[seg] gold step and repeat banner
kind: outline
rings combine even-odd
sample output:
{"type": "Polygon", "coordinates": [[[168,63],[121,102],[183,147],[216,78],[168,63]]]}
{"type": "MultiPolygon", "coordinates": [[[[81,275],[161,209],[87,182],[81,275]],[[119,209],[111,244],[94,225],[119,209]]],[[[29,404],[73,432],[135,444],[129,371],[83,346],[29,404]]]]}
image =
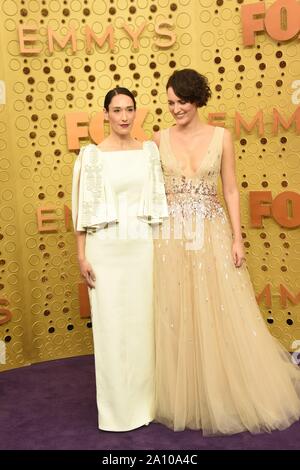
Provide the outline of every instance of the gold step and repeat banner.
{"type": "Polygon", "coordinates": [[[135,91],[139,111],[134,135],[149,139],[153,131],[171,125],[172,119],[168,111],[165,89],[166,80],[175,69],[193,67],[208,77],[214,95],[206,109],[200,111],[204,119],[231,129],[235,142],[238,182],[241,193],[243,234],[249,268],[262,314],[271,332],[291,351],[297,352],[300,345],[300,163],[299,155],[300,111],[300,3],[295,0],[260,1],[250,0],[41,0],[0,0],[0,37],[1,41],[0,90],[0,371],[46,360],[91,353],[93,348],[86,292],[79,275],[70,208],[72,168],[79,147],[90,141],[99,143],[107,129],[103,123],[102,105],[105,92],[119,84],[135,91]]]}

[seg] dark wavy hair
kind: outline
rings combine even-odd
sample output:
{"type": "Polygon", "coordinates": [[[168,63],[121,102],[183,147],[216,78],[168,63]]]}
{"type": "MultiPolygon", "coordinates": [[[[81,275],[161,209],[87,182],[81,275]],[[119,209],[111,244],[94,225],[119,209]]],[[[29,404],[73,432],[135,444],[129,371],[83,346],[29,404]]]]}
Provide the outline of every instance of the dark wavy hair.
{"type": "Polygon", "coordinates": [[[174,72],[169,78],[165,89],[172,87],[176,95],[183,100],[191,103],[195,103],[197,107],[202,107],[206,105],[212,94],[208,82],[207,78],[196,71],[192,69],[183,69],[174,72]]]}
{"type": "Polygon", "coordinates": [[[109,106],[114,96],[119,95],[125,95],[129,96],[132,100],[133,101],[134,109],[136,109],[136,103],[135,98],[132,92],[126,88],[124,87],[116,87],[108,92],[105,97],[104,102],[104,107],[107,112],[109,110],[109,106]]]}

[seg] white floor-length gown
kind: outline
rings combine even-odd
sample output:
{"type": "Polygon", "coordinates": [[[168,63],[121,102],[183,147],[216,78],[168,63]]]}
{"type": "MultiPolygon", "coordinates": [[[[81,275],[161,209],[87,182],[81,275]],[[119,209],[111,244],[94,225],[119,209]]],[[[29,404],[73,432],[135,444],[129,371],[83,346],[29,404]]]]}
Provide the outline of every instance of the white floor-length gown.
{"type": "Polygon", "coordinates": [[[158,150],[153,141],[144,142],[143,149],[105,152],[92,144],[82,149],[74,167],[72,207],[74,224],[77,230],[86,230],[86,258],[91,264],[96,276],[96,289],[89,289],[92,317],[97,389],[97,401],[100,429],[112,431],[129,431],[152,421],[154,416],[154,329],[153,306],[153,253],[152,224],[158,223],[168,215],[158,150]]]}

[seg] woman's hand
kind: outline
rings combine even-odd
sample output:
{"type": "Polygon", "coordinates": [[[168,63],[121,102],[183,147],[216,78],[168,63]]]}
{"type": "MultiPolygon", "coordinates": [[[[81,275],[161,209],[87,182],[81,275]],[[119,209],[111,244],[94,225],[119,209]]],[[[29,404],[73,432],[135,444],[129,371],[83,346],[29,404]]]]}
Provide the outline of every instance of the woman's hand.
{"type": "Polygon", "coordinates": [[[239,240],[233,240],[232,247],[232,251],[233,261],[236,268],[241,267],[244,261],[245,261],[245,257],[243,243],[241,239],[237,239],[239,240]]]}
{"type": "Polygon", "coordinates": [[[90,264],[86,259],[82,260],[79,260],[79,264],[80,270],[82,276],[85,280],[87,284],[90,288],[94,288],[95,286],[96,277],[90,264]]]}

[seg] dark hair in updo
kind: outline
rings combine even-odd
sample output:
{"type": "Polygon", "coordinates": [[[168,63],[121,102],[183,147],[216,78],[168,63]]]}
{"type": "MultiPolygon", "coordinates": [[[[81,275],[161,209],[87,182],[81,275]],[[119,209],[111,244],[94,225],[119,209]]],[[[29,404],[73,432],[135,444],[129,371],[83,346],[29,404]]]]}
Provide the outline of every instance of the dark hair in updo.
{"type": "Polygon", "coordinates": [[[191,103],[195,103],[197,107],[202,107],[206,105],[208,100],[211,98],[211,91],[208,82],[207,78],[196,71],[192,69],[182,69],[184,70],[175,71],[169,78],[165,89],[172,87],[176,95],[183,100],[191,103]]]}
{"type": "Polygon", "coordinates": [[[134,109],[136,109],[136,103],[135,98],[132,92],[126,88],[122,87],[116,87],[108,92],[105,97],[104,102],[104,107],[107,112],[109,110],[109,106],[114,96],[119,95],[126,95],[130,97],[132,99],[133,103],[134,109]]]}

